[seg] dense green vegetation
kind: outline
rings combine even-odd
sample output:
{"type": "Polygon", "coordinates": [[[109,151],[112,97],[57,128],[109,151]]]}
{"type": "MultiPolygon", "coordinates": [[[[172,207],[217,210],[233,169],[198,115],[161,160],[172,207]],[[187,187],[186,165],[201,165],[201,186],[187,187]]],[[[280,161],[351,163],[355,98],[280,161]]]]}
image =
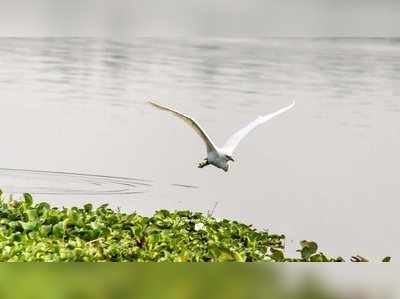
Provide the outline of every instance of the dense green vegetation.
{"type": "Polygon", "coordinates": [[[301,241],[298,258],[287,258],[284,252],[284,236],[257,230],[248,225],[228,220],[217,220],[210,215],[185,211],[170,212],[166,210],[159,210],[150,217],[113,211],[105,205],[95,208],[88,204],[81,208],[76,207],[59,209],[44,203],[35,204],[30,194],[24,194],[24,198],[18,201],[12,199],[6,200],[0,195],[0,261],[170,261],[183,262],[216,261],[220,262],[231,261],[343,261],[343,258],[331,258],[320,252],[316,243],[309,241],[301,241]]]}

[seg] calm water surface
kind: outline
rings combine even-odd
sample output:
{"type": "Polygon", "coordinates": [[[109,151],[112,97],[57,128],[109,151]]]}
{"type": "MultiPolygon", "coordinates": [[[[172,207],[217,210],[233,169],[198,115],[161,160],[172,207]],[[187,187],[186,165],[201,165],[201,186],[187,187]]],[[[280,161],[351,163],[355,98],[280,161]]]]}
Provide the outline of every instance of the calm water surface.
{"type": "Polygon", "coordinates": [[[127,43],[85,38],[0,38],[0,45],[0,167],[0,187],[10,193],[33,192],[37,200],[47,200],[59,205],[70,206],[89,201],[100,204],[108,202],[111,206],[146,213],[162,208],[175,209],[212,210],[216,202],[214,216],[233,218],[287,235],[290,248],[296,248],[298,239],[316,239],[323,250],[335,255],[360,254],[376,258],[388,255],[397,256],[400,245],[398,218],[400,191],[400,39],[162,39],[140,38],[127,43]],[[239,147],[235,155],[236,161],[228,173],[211,167],[199,170],[196,165],[205,155],[205,149],[200,139],[181,121],[145,105],[149,98],[193,115],[219,143],[223,143],[231,133],[259,115],[271,112],[297,99],[296,108],[253,132],[239,147]]]}

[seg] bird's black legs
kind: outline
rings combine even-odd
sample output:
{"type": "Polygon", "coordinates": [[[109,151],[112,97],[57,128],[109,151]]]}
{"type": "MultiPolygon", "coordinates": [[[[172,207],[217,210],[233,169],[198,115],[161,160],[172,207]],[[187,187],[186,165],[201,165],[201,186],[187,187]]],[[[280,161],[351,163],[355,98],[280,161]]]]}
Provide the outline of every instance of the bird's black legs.
{"type": "Polygon", "coordinates": [[[208,165],[209,165],[209,163],[207,159],[204,159],[203,161],[198,164],[198,168],[202,168],[208,165]]]}

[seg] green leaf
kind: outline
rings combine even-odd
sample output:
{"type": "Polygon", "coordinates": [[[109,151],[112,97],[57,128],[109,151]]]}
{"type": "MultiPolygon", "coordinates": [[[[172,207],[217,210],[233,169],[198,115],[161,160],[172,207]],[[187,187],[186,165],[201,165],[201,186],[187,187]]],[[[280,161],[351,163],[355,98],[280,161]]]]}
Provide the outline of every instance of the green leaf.
{"type": "Polygon", "coordinates": [[[282,251],[277,249],[271,248],[271,254],[272,252],[271,258],[276,261],[279,262],[285,261],[284,260],[285,258],[283,253],[282,251]]]}
{"type": "Polygon", "coordinates": [[[36,208],[42,210],[49,210],[51,208],[49,204],[45,202],[42,202],[38,204],[36,208]]]}
{"type": "Polygon", "coordinates": [[[28,193],[24,193],[23,195],[25,204],[27,207],[31,207],[33,203],[33,199],[32,196],[28,193]]]}
{"type": "Polygon", "coordinates": [[[49,235],[51,233],[52,229],[52,225],[42,225],[39,230],[41,236],[45,237],[49,235]]]}
{"type": "Polygon", "coordinates": [[[300,242],[301,248],[301,250],[299,250],[301,253],[302,258],[306,260],[309,260],[310,257],[317,252],[318,248],[318,246],[316,242],[304,240],[300,242]]]}
{"type": "Polygon", "coordinates": [[[38,217],[38,210],[36,209],[29,209],[28,211],[27,209],[27,213],[26,211],[29,221],[31,221],[36,220],[38,217]]]}
{"type": "Polygon", "coordinates": [[[87,212],[91,212],[93,209],[93,205],[89,203],[84,205],[84,210],[87,212]]]}
{"type": "Polygon", "coordinates": [[[391,257],[390,256],[386,256],[386,257],[382,259],[382,262],[390,262],[391,261],[391,257]]]}
{"type": "Polygon", "coordinates": [[[36,222],[20,222],[22,227],[25,232],[29,232],[30,231],[36,230],[36,229],[38,225],[36,222]]]}
{"type": "Polygon", "coordinates": [[[319,253],[317,254],[315,254],[310,257],[310,261],[313,262],[326,262],[327,260],[325,256],[323,254],[319,253]]]}
{"type": "Polygon", "coordinates": [[[53,234],[57,237],[63,237],[65,232],[64,223],[65,222],[60,222],[56,224],[55,224],[52,229],[53,234]]]}

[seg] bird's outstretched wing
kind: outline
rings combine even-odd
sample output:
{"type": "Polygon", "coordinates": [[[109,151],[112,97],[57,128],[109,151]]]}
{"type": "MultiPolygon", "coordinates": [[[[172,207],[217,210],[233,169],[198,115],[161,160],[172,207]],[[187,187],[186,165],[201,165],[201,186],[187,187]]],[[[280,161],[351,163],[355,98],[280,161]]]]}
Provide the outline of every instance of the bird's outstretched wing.
{"type": "Polygon", "coordinates": [[[251,131],[258,126],[266,122],[282,113],[287,111],[296,105],[294,100],[292,104],[277,111],[273,113],[265,115],[266,116],[260,116],[245,127],[241,129],[232,135],[225,144],[222,149],[227,153],[231,155],[232,154],[234,150],[243,138],[251,131]]]}
{"type": "Polygon", "coordinates": [[[207,147],[207,152],[214,151],[216,150],[216,147],[212,141],[209,137],[197,122],[192,118],[186,115],[167,107],[158,104],[150,101],[148,103],[157,108],[161,110],[168,111],[172,113],[176,116],[182,119],[195,130],[205,143],[207,147]]]}

